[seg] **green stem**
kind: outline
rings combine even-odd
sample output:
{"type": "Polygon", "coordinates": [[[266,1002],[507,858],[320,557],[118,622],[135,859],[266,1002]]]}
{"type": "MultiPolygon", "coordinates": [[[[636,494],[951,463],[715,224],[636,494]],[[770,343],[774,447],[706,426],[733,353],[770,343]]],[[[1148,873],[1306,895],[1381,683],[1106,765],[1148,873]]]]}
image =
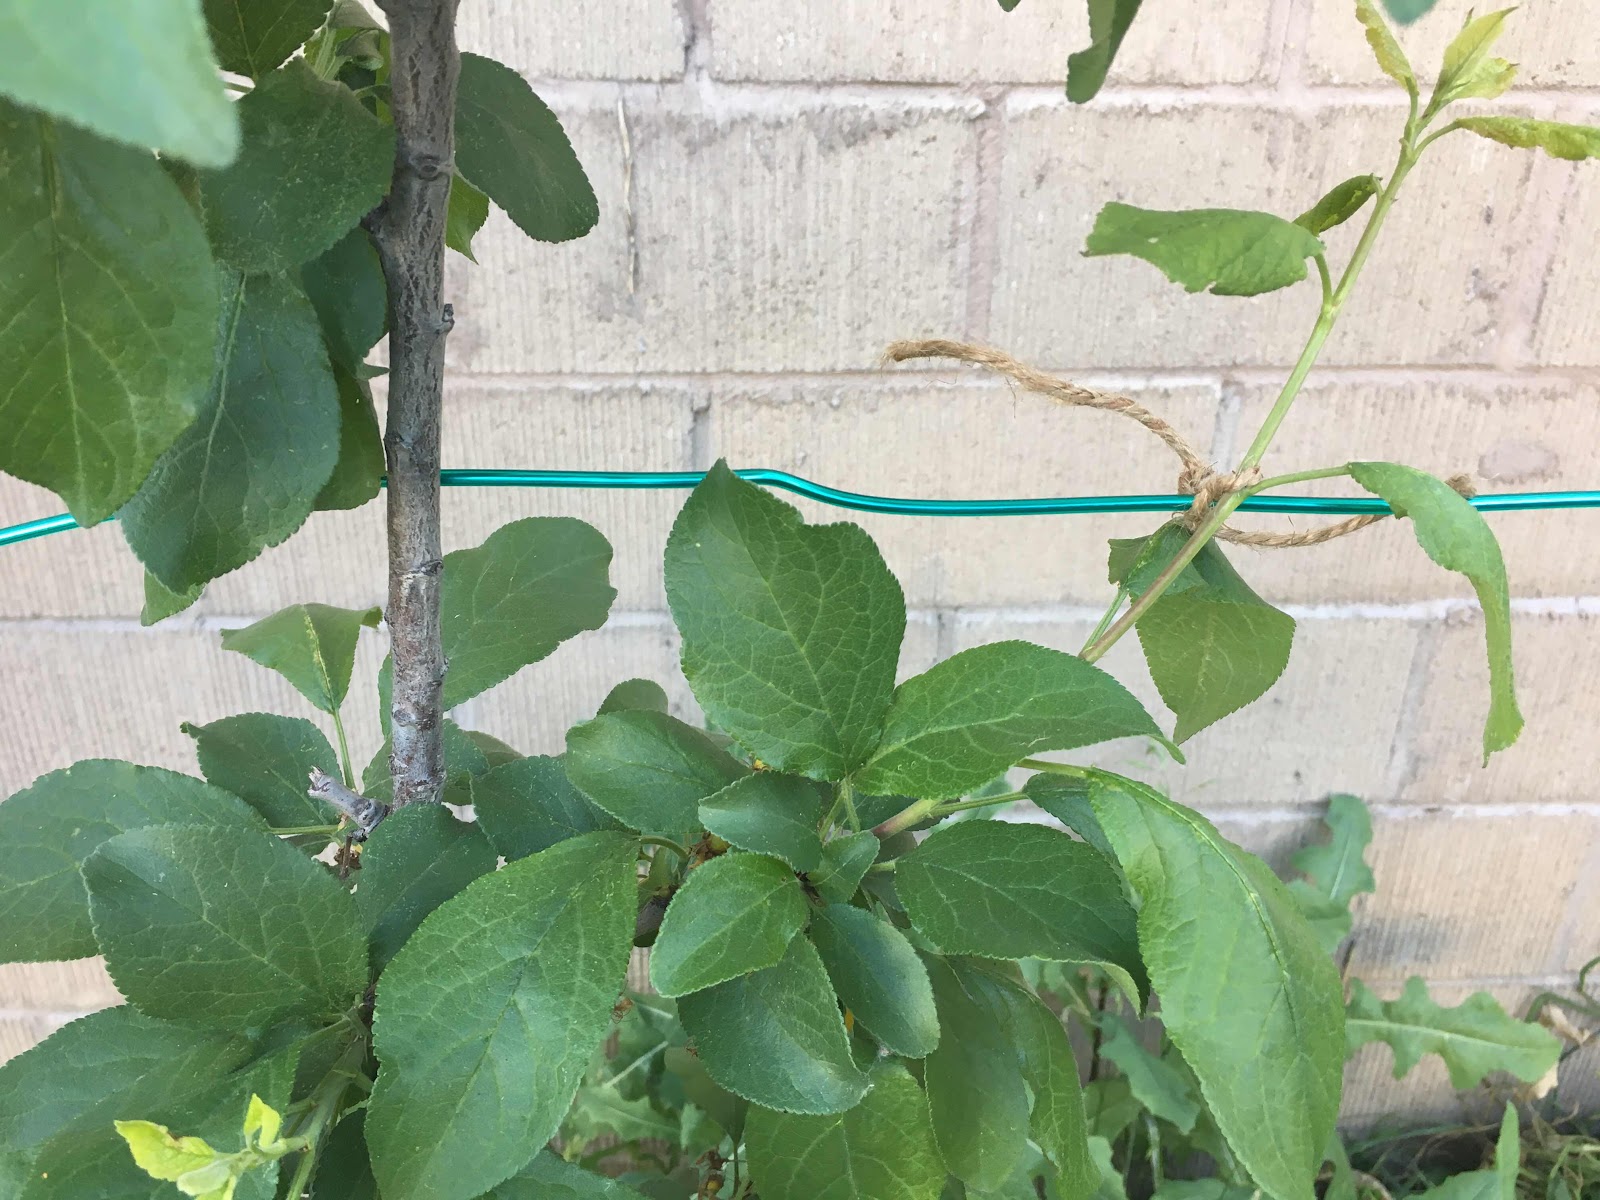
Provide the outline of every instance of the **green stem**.
{"type": "Polygon", "coordinates": [[[1266,478],[1241,491],[1244,497],[1254,496],[1260,492],[1304,482],[1350,475],[1349,464],[1341,464],[1337,466],[1296,472],[1266,478]]]}
{"type": "Polygon", "coordinates": [[[672,839],[653,835],[639,835],[642,843],[661,847],[672,851],[685,861],[688,861],[691,856],[688,849],[672,839]]]}
{"type": "Polygon", "coordinates": [[[330,837],[338,832],[340,828],[338,824],[328,825],[294,826],[288,827],[272,827],[267,831],[272,834],[281,837],[319,834],[326,834],[330,837]]]}
{"type": "Polygon", "coordinates": [[[871,831],[881,839],[886,839],[914,826],[931,816],[938,808],[940,802],[932,800],[918,800],[878,825],[871,831]]]}
{"type": "Polygon", "coordinates": [[[1149,1162],[1151,1167],[1154,1189],[1159,1192],[1164,1182],[1164,1173],[1162,1168],[1160,1135],[1157,1121],[1146,1111],[1144,1118],[1148,1147],[1149,1162]]]}
{"type": "Polygon", "coordinates": [[[311,1181],[323,1139],[342,1114],[342,1102],[354,1073],[358,1071],[366,1056],[366,1039],[356,1039],[345,1051],[333,1068],[316,1088],[317,1104],[296,1129],[293,1136],[306,1138],[307,1147],[301,1156],[285,1196],[298,1200],[304,1194],[311,1181]]]}
{"type": "MultiPolygon", "coordinates": [[[[1336,287],[1324,303],[1302,352],[1256,436],[1241,459],[1235,472],[1242,472],[1258,466],[1312,369],[1366,262],[1399,189],[1417,160],[1416,122],[1409,120],[1401,140],[1400,155],[1390,179],[1378,197],[1373,211],[1336,287]]],[[[1246,496],[1242,490],[1226,496],[1214,506],[1173,559],[1112,626],[1086,646],[1079,657],[1095,663],[1148,611],[1221,528],[1246,496]]]]}
{"type": "Polygon", "coordinates": [[[1073,765],[1032,758],[1027,758],[1016,764],[1019,768],[1050,774],[1057,774],[1086,779],[1092,777],[1093,773],[1091,769],[1073,765]]]}
{"type": "Polygon", "coordinates": [[[860,831],[860,822],[853,798],[853,786],[850,779],[846,778],[840,781],[837,791],[837,800],[842,802],[847,823],[852,833],[860,831]]]}
{"type": "Polygon", "coordinates": [[[341,767],[346,787],[353,791],[357,791],[356,781],[345,728],[339,710],[335,709],[331,715],[339,746],[341,767]]]}
{"type": "Polygon", "coordinates": [[[935,816],[941,817],[958,812],[996,806],[1026,799],[1026,793],[1022,791],[1015,791],[971,800],[947,803],[935,810],[935,816]]]}
{"type": "Polygon", "coordinates": [[[1127,590],[1125,585],[1119,585],[1115,597],[1102,616],[1091,634],[1085,643],[1085,649],[1102,636],[1115,618],[1118,611],[1127,597],[1127,590]]]}

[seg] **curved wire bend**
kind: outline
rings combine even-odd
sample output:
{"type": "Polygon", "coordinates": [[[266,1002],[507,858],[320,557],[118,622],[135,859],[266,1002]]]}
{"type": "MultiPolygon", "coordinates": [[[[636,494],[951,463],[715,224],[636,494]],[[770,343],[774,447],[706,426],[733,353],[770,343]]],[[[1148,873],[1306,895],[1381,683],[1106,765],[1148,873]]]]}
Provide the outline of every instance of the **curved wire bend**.
{"type": "MultiPolygon", "coordinates": [[[[1191,507],[1192,495],[1142,495],[997,499],[932,499],[887,497],[837,489],[781,470],[756,468],[736,471],[746,481],[784,490],[838,508],[888,514],[963,517],[1161,512],[1181,511],[1191,507]]],[[[704,472],[591,471],[488,469],[444,469],[440,481],[445,487],[523,487],[633,489],[691,489],[702,480],[704,472]]],[[[1335,498],[1256,495],[1245,500],[1240,507],[1243,511],[1320,515],[1381,514],[1391,510],[1378,498],[1335,498]]],[[[1470,504],[1485,512],[1600,508],[1600,490],[1489,494],[1472,497],[1470,504]]],[[[80,527],[68,513],[0,528],[0,547],[80,527]]]]}

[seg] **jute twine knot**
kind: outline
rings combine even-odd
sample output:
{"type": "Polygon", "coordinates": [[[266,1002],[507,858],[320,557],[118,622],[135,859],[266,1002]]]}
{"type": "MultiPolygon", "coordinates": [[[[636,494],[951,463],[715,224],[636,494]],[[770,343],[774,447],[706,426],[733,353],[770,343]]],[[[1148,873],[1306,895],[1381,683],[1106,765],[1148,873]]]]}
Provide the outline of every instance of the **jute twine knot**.
{"type": "Polygon", "coordinates": [[[1263,479],[1260,468],[1252,467],[1239,472],[1218,472],[1208,467],[1198,471],[1186,464],[1178,478],[1177,489],[1180,493],[1192,495],[1194,499],[1190,507],[1180,520],[1192,530],[1203,521],[1212,507],[1233,493],[1246,490],[1263,479]]]}
{"type": "MultiPolygon", "coordinates": [[[[1221,472],[1201,457],[1191,444],[1167,422],[1129,397],[1079,386],[1025,365],[1004,352],[988,347],[936,339],[894,342],[885,350],[885,361],[898,362],[921,358],[946,358],[982,366],[1013,381],[1019,387],[1065,405],[1094,408],[1128,417],[1154,434],[1177,455],[1182,465],[1176,490],[1195,498],[1180,520],[1192,529],[1202,522],[1213,507],[1231,495],[1259,484],[1263,475],[1255,466],[1239,472],[1221,472]]],[[[1214,536],[1230,543],[1269,548],[1306,546],[1324,543],[1385,519],[1389,514],[1364,514],[1302,532],[1290,533],[1246,532],[1224,526],[1214,536]]],[[[1473,493],[1468,476],[1457,476],[1447,481],[1454,490],[1469,498],[1473,493]]]]}

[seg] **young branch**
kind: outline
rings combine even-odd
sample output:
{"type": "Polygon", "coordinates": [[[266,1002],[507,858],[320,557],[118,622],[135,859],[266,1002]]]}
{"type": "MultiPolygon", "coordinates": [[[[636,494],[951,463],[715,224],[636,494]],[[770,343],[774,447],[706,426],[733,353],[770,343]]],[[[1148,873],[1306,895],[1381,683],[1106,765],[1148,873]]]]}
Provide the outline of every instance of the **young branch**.
{"type": "Polygon", "coordinates": [[[396,160],[391,192],[369,221],[388,285],[390,315],[388,412],[386,434],[389,582],[387,615],[393,658],[390,765],[395,806],[439,800],[444,782],[441,698],[446,666],[440,636],[440,584],[442,565],[439,505],[440,431],[445,340],[453,318],[442,298],[445,223],[453,160],[453,126],[459,61],[453,30],[458,0],[380,0],[389,21],[392,47],[391,104],[396,132],[396,160]]]}
{"type": "Polygon", "coordinates": [[[359,795],[339,781],[314,766],[310,773],[309,795],[328,804],[357,827],[350,835],[353,840],[364,840],[391,811],[390,806],[381,801],[359,795]]]}

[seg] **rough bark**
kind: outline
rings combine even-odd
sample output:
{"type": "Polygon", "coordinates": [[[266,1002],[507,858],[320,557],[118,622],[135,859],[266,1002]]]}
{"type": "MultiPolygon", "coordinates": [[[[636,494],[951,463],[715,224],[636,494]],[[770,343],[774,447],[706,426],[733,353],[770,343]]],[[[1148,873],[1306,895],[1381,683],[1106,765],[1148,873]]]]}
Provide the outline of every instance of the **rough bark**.
{"type": "Polygon", "coordinates": [[[459,63],[453,28],[458,0],[381,0],[392,38],[391,103],[396,131],[396,164],[390,195],[369,222],[387,280],[390,309],[388,404],[386,433],[389,582],[387,615],[393,656],[390,764],[394,806],[439,800],[444,782],[441,699],[446,664],[440,639],[440,586],[442,566],[439,507],[440,431],[445,340],[453,318],[443,299],[444,232],[453,157],[453,120],[459,63]]]}

